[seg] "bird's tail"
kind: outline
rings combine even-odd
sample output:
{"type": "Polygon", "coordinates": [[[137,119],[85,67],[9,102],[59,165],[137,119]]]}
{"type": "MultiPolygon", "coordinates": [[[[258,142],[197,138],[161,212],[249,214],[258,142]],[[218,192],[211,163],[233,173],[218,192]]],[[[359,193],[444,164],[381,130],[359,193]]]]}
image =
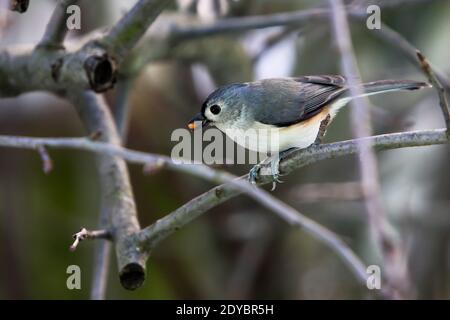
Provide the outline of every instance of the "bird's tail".
{"type": "MultiPolygon", "coordinates": [[[[333,105],[333,114],[334,114],[354,98],[373,95],[381,93],[396,91],[405,90],[415,90],[426,87],[431,87],[431,85],[427,83],[410,80],[381,80],[362,84],[364,92],[361,96],[354,97],[348,96],[338,99],[333,105]]],[[[349,93],[349,87],[346,87],[344,92],[349,93]]]]}
{"type": "Polygon", "coordinates": [[[369,95],[386,92],[404,90],[416,90],[425,87],[430,87],[429,83],[415,81],[411,80],[379,80],[381,81],[376,81],[363,84],[363,88],[366,93],[365,95],[369,95]]]}

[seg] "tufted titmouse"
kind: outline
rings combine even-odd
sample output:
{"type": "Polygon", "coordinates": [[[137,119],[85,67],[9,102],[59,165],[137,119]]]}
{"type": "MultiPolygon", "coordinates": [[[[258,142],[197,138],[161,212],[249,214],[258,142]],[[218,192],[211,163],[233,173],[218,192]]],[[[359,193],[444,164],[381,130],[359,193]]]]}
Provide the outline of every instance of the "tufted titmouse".
{"type": "MultiPolygon", "coordinates": [[[[213,125],[226,134],[236,142],[243,141],[236,132],[249,133],[250,140],[257,140],[257,143],[247,143],[242,146],[255,151],[277,153],[293,148],[306,148],[322,137],[327,126],[341,108],[347,104],[353,97],[349,96],[349,87],[344,77],[337,75],[315,75],[292,78],[269,79],[253,82],[231,84],[218,89],[208,96],[202,107],[201,112],[190,120],[188,127],[193,130],[201,122],[202,126],[213,125]],[[276,139],[268,139],[274,135],[276,139]]],[[[364,96],[392,91],[405,90],[413,90],[430,86],[426,83],[408,80],[382,80],[363,84],[364,96]]],[[[278,162],[274,162],[272,168],[275,179],[278,174],[278,162]]],[[[251,179],[255,178],[255,173],[252,168],[251,179]]]]}

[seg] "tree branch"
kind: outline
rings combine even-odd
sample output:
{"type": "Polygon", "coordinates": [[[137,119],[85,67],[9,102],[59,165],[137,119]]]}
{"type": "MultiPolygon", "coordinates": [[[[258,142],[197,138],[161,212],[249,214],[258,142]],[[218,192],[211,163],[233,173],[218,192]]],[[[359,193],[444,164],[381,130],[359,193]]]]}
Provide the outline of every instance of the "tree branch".
{"type": "Polygon", "coordinates": [[[123,60],[125,56],[136,44],[145,33],[150,26],[170,1],[171,0],[140,0],[108,33],[108,34],[98,41],[119,63],[123,60]]]}
{"type": "MultiPolygon", "coordinates": [[[[97,159],[97,166],[99,174],[102,195],[101,210],[109,213],[109,223],[116,249],[120,280],[124,287],[131,290],[141,286],[145,278],[145,263],[147,258],[146,254],[140,251],[131,241],[133,237],[140,229],[132,190],[126,165],[122,158],[100,155],[97,159]]],[[[103,97],[90,92],[79,92],[73,91],[68,98],[72,101],[89,133],[101,132],[100,140],[107,143],[120,148],[120,139],[110,113],[103,97]]]]}
{"type": "Polygon", "coordinates": [[[420,51],[417,51],[417,56],[420,62],[422,68],[424,72],[427,76],[430,82],[435,88],[437,91],[440,105],[444,120],[447,128],[448,136],[450,139],[450,110],[447,95],[446,89],[439,79],[437,75],[433,71],[427,59],[423,55],[420,51]]]}
{"type": "MultiPolygon", "coordinates": [[[[114,85],[117,75],[117,67],[127,53],[137,42],[168,2],[168,0],[140,0],[119,22],[108,34],[102,37],[88,41],[83,47],[73,52],[67,52],[63,50],[37,50],[50,47],[41,45],[36,48],[11,48],[0,53],[0,96],[14,96],[28,91],[43,90],[58,93],[63,93],[68,90],[91,89],[97,92],[106,91],[114,85]]],[[[61,16],[63,4],[59,4],[52,17],[42,41],[45,45],[50,41],[59,40],[64,37],[65,32],[54,28],[61,25],[61,16]]]]}
{"type": "MultiPolygon", "coordinates": [[[[119,254],[128,244],[131,249],[138,247],[140,252],[146,259],[150,250],[161,241],[174,232],[210,209],[243,192],[262,192],[262,190],[251,188],[247,190],[247,176],[240,177],[246,181],[243,186],[236,180],[230,183],[229,176],[224,177],[210,172],[208,167],[192,165],[181,165],[165,163],[169,158],[125,149],[117,145],[112,145],[108,143],[91,141],[83,138],[53,138],[35,138],[0,136],[0,146],[19,148],[25,148],[34,150],[41,145],[51,148],[65,148],[85,150],[104,155],[103,159],[116,159],[120,157],[130,162],[143,164],[156,161],[169,168],[196,175],[213,181],[224,180],[229,181],[195,198],[180,208],[137,233],[129,233],[126,240],[122,239],[124,246],[117,244],[116,249],[119,254]],[[191,167],[196,169],[185,169],[191,167]]],[[[316,145],[306,149],[296,150],[286,155],[280,162],[281,173],[287,174],[298,168],[323,160],[356,153],[358,149],[358,140],[350,140],[330,144],[316,145]]],[[[434,129],[436,130],[418,131],[380,135],[361,139],[373,145],[376,150],[383,150],[407,147],[432,145],[448,143],[445,129],[434,129]]],[[[264,195],[258,200],[279,213],[284,212],[288,214],[280,215],[295,225],[307,226],[307,230],[332,247],[352,266],[358,276],[360,268],[355,268],[356,264],[351,263],[355,258],[348,252],[346,247],[341,248],[342,243],[327,232],[322,233],[321,226],[316,226],[313,221],[306,220],[294,210],[278,200],[273,201],[264,195]]],[[[263,173],[259,182],[261,185],[271,182],[270,177],[263,174],[271,171],[269,164],[260,169],[263,173]]],[[[261,195],[252,194],[256,197],[260,197],[261,195]]],[[[131,257],[137,257],[133,253],[131,257]]]]}
{"type": "Polygon", "coordinates": [[[53,13],[48,23],[43,37],[38,46],[56,49],[63,49],[63,42],[68,31],[66,24],[67,12],[67,8],[72,5],[78,2],[78,0],[59,0],[53,13]]]}
{"type": "MultiPolygon", "coordinates": [[[[227,33],[237,33],[251,29],[266,28],[277,26],[288,26],[297,27],[327,20],[330,14],[330,10],[326,8],[317,8],[313,9],[301,10],[293,12],[237,18],[226,18],[210,24],[204,25],[200,24],[187,26],[174,26],[170,28],[167,35],[165,35],[169,42],[179,42],[197,38],[222,34],[227,33]]],[[[381,29],[374,30],[369,33],[397,50],[402,54],[414,65],[419,68],[421,67],[418,62],[416,53],[417,49],[403,36],[382,22],[381,29]]],[[[365,10],[361,10],[356,6],[346,6],[349,17],[353,20],[359,22],[364,22],[367,17],[365,10]]],[[[450,79],[442,72],[438,70],[433,70],[439,80],[446,89],[450,89],[450,79]]]]}
{"type": "Polygon", "coordinates": [[[73,244],[68,248],[72,251],[75,251],[78,246],[78,244],[82,241],[89,239],[105,239],[110,240],[111,236],[108,230],[87,230],[86,228],[82,228],[81,230],[73,235],[74,240],[73,244]]]}
{"type": "MultiPolygon", "coordinates": [[[[335,158],[356,153],[358,140],[367,140],[373,147],[377,151],[401,148],[445,144],[449,142],[446,136],[446,129],[434,129],[432,130],[425,130],[386,134],[369,137],[313,146],[300,150],[294,150],[282,158],[280,162],[280,170],[282,174],[288,174],[297,169],[323,160],[335,158]]],[[[37,138],[0,135],[0,146],[5,147],[35,150],[40,146],[48,148],[83,150],[106,156],[119,157],[130,163],[139,164],[151,164],[155,166],[189,174],[214,182],[218,180],[210,167],[200,165],[175,163],[167,156],[159,155],[126,149],[120,146],[91,140],[86,138],[37,138]]],[[[271,170],[270,165],[265,165],[261,167],[259,183],[261,185],[273,182],[269,174],[271,170]]]]}
{"type": "MultiPolygon", "coordinates": [[[[142,241],[148,241],[151,248],[152,247],[183,226],[210,209],[242,193],[235,190],[228,184],[224,184],[216,187],[192,200],[172,213],[159,220],[154,224],[144,229],[141,233],[142,241]]],[[[314,145],[306,149],[294,150],[281,159],[280,164],[280,170],[282,174],[288,174],[297,169],[323,160],[332,159],[347,155],[356,154],[358,150],[358,140],[350,140],[328,144],[314,145]]],[[[434,129],[436,130],[415,131],[380,135],[360,139],[366,140],[378,151],[400,148],[444,144],[448,143],[445,129],[434,129]]],[[[270,165],[266,165],[261,168],[260,178],[258,181],[258,185],[262,185],[273,182],[269,174],[271,171],[270,165]]],[[[0,145],[6,146],[7,142],[0,135],[0,145]]],[[[17,145],[18,141],[14,141],[14,146],[19,147],[27,147],[21,143],[17,145]]],[[[136,158],[130,154],[126,157],[129,161],[136,158]]],[[[240,179],[247,179],[246,175],[240,179]]],[[[42,140],[37,142],[42,144],[42,140]]]]}

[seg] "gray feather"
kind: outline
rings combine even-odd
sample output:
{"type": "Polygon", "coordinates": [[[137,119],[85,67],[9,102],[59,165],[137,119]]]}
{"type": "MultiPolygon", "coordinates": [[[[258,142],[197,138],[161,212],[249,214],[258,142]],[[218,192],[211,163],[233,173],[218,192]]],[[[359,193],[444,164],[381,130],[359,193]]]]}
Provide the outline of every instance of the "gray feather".
{"type": "MultiPolygon", "coordinates": [[[[255,112],[253,116],[255,120],[264,124],[280,127],[288,126],[308,119],[317,114],[326,106],[340,98],[349,91],[346,80],[343,76],[337,75],[318,75],[314,76],[306,76],[294,78],[270,79],[249,83],[249,90],[247,90],[252,105],[258,105],[258,112],[255,112]]],[[[414,90],[428,85],[427,83],[405,80],[382,80],[363,84],[364,90],[369,94],[400,90],[414,90]]]]}

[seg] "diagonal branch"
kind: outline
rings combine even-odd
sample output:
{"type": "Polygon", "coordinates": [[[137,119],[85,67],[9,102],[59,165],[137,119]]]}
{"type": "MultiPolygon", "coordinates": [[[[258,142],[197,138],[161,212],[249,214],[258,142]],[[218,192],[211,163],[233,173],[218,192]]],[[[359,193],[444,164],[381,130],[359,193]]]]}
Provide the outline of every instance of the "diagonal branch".
{"type": "Polygon", "coordinates": [[[78,0],[59,0],[53,13],[48,23],[43,37],[38,46],[43,47],[58,49],[63,49],[63,42],[68,31],[66,24],[67,12],[67,8],[72,5],[78,2],[78,0]]]}
{"type": "Polygon", "coordinates": [[[125,56],[136,44],[145,33],[150,26],[162,11],[168,4],[171,0],[140,0],[109,32],[108,34],[98,41],[106,48],[106,49],[119,63],[123,60],[125,56]]]}
{"type": "MultiPolygon", "coordinates": [[[[146,241],[150,247],[153,247],[168,236],[210,209],[240,194],[240,192],[232,188],[229,183],[216,187],[192,200],[172,213],[159,220],[152,225],[142,230],[141,235],[142,241],[146,241]]],[[[284,174],[288,174],[298,169],[324,160],[331,159],[347,155],[356,154],[358,150],[358,140],[349,140],[335,143],[316,145],[312,146],[306,149],[296,150],[286,155],[280,162],[280,171],[284,174]]],[[[445,129],[434,129],[436,130],[416,131],[380,135],[361,139],[372,145],[376,151],[410,147],[424,146],[444,144],[448,143],[445,129]]],[[[272,171],[269,164],[261,168],[260,178],[257,184],[262,185],[273,182],[268,174],[272,171]]],[[[28,143],[23,143],[16,140],[17,138],[12,138],[14,142],[8,144],[8,139],[0,136],[0,145],[7,146],[12,146],[21,148],[28,147],[28,143]]],[[[138,160],[133,155],[127,153],[126,157],[128,161],[138,160]]],[[[247,175],[240,178],[247,179],[247,175]]],[[[41,139],[38,143],[43,144],[41,139]]],[[[121,153],[123,157],[126,154],[121,153]]]]}
{"type": "MultiPolygon", "coordinates": [[[[141,253],[142,264],[148,257],[149,251],[165,238],[197,217],[214,207],[227,200],[244,192],[251,194],[257,200],[275,211],[283,218],[295,225],[301,225],[324,242],[329,245],[347,261],[360,280],[361,273],[355,258],[346,246],[342,247],[341,241],[327,231],[322,232],[321,226],[306,218],[298,215],[296,211],[286,205],[261,194],[262,190],[252,188],[248,189],[247,176],[241,177],[241,180],[229,181],[231,176],[225,173],[217,172],[206,166],[192,165],[181,165],[171,162],[170,158],[126,149],[117,145],[112,145],[108,143],[97,142],[82,138],[35,138],[0,136],[0,146],[31,149],[36,151],[37,146],[45,146],[49,148],[67,148],[91,151],[104,156],[99,159],[116,159],[120,157],[132,163],[145,164],[149,162],[158,163],[165,167],[198,176],[214,182],[223,181],[227,182],[199,196],[165,217],[139,232],[135,233],[130,233],[122,239],[123,246],[117,244],[116,249],[118,255],[125,250],[125,257],[130,257],[125,247],[138,250],[130,255],[136,257],[141,253]]],[[[358,150],[358,139],[314,146],[307,149],[295,150],[281,159],[280,168],[282,173],[287,174],[298,168],[320,161],[350,154],[355,154],[358,150]]],[[[436,130],[418,131],[381,135],[362,139],[373,145],[376,150],[383,150],[407,147],[432,145],[448,143],[445,128],[436,130]]],[[[266,165],[261,169],[262,173],[259,183],[264,184],[271,182],[270,176],[264,174],[270,172],[270,165],[266,165]]],[[[121,231],[120,227],[113,236],[121,231]]],[[[121,202],[122,197],[116,201],[121,202]]]]}
{"type": "Polygon", "coordinates": [[[417,51],[417,56],[424,72],[427,76],[430,82],[435,88],[437,91],[439,99],[439,102],[443,116],[447,128],[448,134],[449,139],[450,137],[450,111],[449,104],[447,96],[447,91],[441,81],[438,77],[434,72],[428,61],[425,57],[421,52],[417,51]]]}

